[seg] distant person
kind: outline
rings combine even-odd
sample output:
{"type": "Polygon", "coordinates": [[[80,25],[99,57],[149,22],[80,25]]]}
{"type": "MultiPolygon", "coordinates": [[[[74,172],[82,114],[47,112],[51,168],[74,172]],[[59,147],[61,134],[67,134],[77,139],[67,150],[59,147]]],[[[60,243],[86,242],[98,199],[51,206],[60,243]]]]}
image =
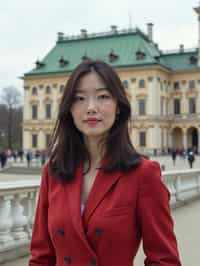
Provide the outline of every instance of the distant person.
{"type": "Polygon", "coordinates": [[[31,163],[32,157],[32,155],[30,151],[28,151],[26,155],[27,165],[28,169],[29,168],[31,163]]]}
{"type": "Polygon", "coordinates": [[[17,155],[16,151],[13,151],[12,153],[12,157],[13,157],[15,164],[17,160],[17,155]]]}
{"type": "Polygon", "coordinates": [[[20,159],[22,163],[23,161],[23,157],[24,153],[23,150],[19,150],[18,152],[18,156],[20,159]]]}
{"type": "Polygon", "coordinates": [[[193,168],[193,164],[195,160],[194,152],[191,150],[188,152],[188,161],[190,168],[193,168]]]}
{"type": "Polygon", "coordinates": [[[7,155],[5,151],[4,151],[2,152],[1,153],[0,158],[1,168],[3,169],[6,165],[7,159],[7,155]]]}
{"type": "Polygon", "coordinates": [[[46,151],[42,151],[40,157],[41,155],[40,159],[41,157],[41,166],[43,166],[45,164],[47,156],[46,151]]]}
{"type": "Polygon", "coordinates": [[[173,165],[175,166],[177,155],[177,150],[176,149],[172,149],[171,155],[172,157],[173,165]]]}

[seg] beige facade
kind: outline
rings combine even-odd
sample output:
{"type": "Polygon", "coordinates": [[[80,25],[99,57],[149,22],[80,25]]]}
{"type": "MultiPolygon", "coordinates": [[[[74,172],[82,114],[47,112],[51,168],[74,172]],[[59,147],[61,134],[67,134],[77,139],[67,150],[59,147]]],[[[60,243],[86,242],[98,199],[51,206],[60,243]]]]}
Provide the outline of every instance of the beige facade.
{"type": "MultiPolygon", "coordinates": [[[[200,80],[199,75],[200,71],[178,72],[171,72],[160,66],[155,67],[154,66],[136,68],[116,69],[126,88],[130,101],[132,109],[131,136],[134,146],[142,152],[147,152],[152,153],[156,151],[160,152],[169,148],[186,148],[194,147],[200,149],[200,80]]],[[[59,74],[48,76],[26,77],[24,81],[24,113],[23,136],[23,148],[26,150],[42,150],[46,149],[51,132],[57,116],[59,103],[62,96],[63,87],[67,80],[67,75],[59,74]]]]}

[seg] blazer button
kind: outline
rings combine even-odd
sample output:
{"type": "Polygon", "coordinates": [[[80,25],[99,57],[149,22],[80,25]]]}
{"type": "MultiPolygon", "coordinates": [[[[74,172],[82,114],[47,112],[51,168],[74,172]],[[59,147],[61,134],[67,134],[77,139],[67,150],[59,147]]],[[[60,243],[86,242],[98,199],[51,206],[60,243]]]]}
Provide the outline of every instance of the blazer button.
{"type": "Polygon", "coordinates": [[[95,258],[91,258],[90,261],[91,266],[92,265],[96,265],[97,263],[96,259],[95,258]]]}
{"type": "Polygon", "coordinates": [[[95,234],[98,236],[102,234],[102,229],[100,228],[95,228],[95,234]]]}
{"type": "Polygon", "coordinates": [[[66,263],[70,264],[71,262],[71,257],[67,256],[65,257],[64,258],[65,263],[66,263]]]}
{"type": "Polygon", "coordinates": [[[57,230],[57,233],[63,236],[65,233],[63,229],[61,228],[57,230]]]}

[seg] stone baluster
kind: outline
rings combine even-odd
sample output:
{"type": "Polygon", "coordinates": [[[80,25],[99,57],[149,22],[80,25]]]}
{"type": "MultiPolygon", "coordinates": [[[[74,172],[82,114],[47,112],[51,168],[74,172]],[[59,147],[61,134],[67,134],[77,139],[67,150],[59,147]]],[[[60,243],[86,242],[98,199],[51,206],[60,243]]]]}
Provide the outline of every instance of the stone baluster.
{"type": "Polygon", "coordinates": [[[0,196],[0,246],[4,248],[9,247],[13,242],[13,238],[11,235],[12,219],[10,215],[11,213],[11,199],[14,197],[10,195],[6,195],[4,196],[0,196]]]}
{"type": "Polygon", "coordinates": [[[12,230],[12,235],[15,240],[25,240],[25,242],[28,238],[28,235],[26,231],[25,233],[24,227],[27,226],[28,220],[28,218],[23,214],[24,208],[21,202],[23,198],[27,197],[27,193],[16,194],[15,196],[11,203],[12,205],[11,214],[13,223],[12,230]]]}
{"type": "Polygon", "coordinates": [[[30,239],[32,234],[32,229],[34,221],[35,213],[36,201],[37,191],[31,191],[33,192],[29,192],[27,200],[26,199],[25,212],[26,213],[28,220],[27,227],[27,231],[30,239]]]}

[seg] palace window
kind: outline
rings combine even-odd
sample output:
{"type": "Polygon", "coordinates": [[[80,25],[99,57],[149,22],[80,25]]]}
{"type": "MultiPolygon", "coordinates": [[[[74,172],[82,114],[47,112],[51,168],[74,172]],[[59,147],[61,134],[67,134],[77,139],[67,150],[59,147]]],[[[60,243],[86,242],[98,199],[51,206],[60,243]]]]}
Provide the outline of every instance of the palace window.
{"type": "Polygon", "coordinates": [[[50,134],[46,134],[46,149],[48,147],[50,143],[50,139],[51,135],[50,134]]]}
{"type": "Polygon", "coordinates": [[[180,88],[180,83],[178,82],[174,82],[174,88],[175,90],[180,88]]]}
{"type": "Polygon", "coordinates": [[[49,86],[47,86],[45,92],[47,93],[45,94],[50,94],[51,92],[51,87],[49,86]]]}
{"type": "Polygon", "coordinates": [[[144,99],[140,99],[139,102],[139,115],[145,115],[146,113],[146,100],[144,99]]]}
{"type": "Polygon", "coordinates": [[[139,50],[136,51],[136,60],[143,60],[145,58],[146,54],[139,49],[139,50]]]}
{"type": "Polygon", "coordinates": [[[45,109],[46,113],[46,119],[51,119],[51,105],[52,104],[48,103],[46,105],[46,111],[45,109]]]}
{"type": "Polygon", "coordinates": [[[195,80],[190,80],[189,83],[189,89],[194,89],[195,87],[195,80]]]}
{"type": "Polygon", "coordinates": [[[65,86],[63,85],[61,85],[60,88],[60,93],[63,93],[64,91],[65,86]]]}
{"type": "Polygon", "coordinates": [[[143,131],[139,133],[139,135],[140,147],[145,147],[146,145],[146,132],[143,131]]]}
{"type": "Polygon", "coordinates": [[[174,98],[174,114],[180,114],[180,99],[176,98],[175,100],[174,98]]]}
{"type": "Polygon", "coordinates": [[[32,119],[37,119],[38,117],[38,106],[36,105],[32,105],[32,119]]]}
{"type": "Polygon", "coordinates": [[[192,98],[189,98],[189,113],[192,114],[196,113],[196,100],[193,96],[192,98]]]}
{"type": "Polygon", "coordinates": [[[128,88],[129,85],[127,80],[124,80],[122,83],[125,89],[129,89],[128,88]]]}
{"type": "Polygon", "coordinates": [[[33,148],[37,148],[38,144],[38,135],[37,134],[33,134],[32,137],[32,146],[33,148]]]}
{"type": "Polygon", "coordinates": [[[145,81],[146,80],[143,79],[139,80],[139,88],[145,88],[145,81]]]}
{"type": "Polygon", "coordinates": [[[38,93],[37,87],[33,87],[32,90],[32,95],[37,95],[38,93]]]}

